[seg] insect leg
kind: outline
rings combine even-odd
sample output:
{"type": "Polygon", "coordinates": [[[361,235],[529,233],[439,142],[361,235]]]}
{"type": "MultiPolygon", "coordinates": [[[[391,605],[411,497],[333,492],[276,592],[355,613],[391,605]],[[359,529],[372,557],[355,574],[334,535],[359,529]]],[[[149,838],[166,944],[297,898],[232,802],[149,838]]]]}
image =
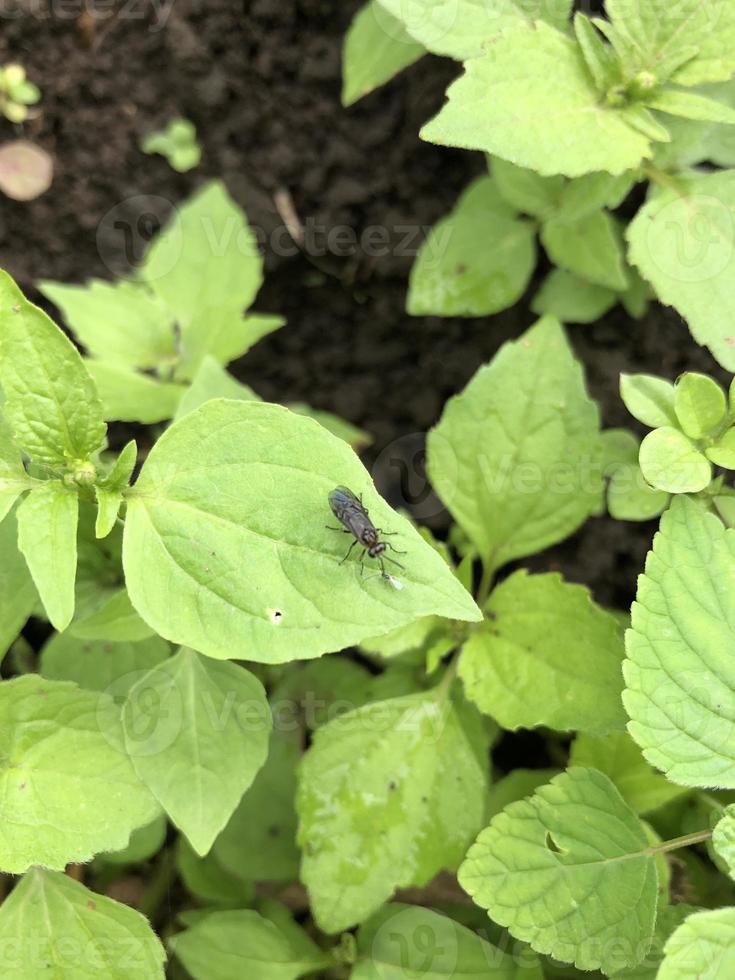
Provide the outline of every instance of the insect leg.
{"type": "Polygon", "coordinates": [[[328,529],[335,531],[338,531],[342,533],[352,533],[346,529],[342,527],[335,527],[327,525],[325,525],[325,528],[328,529]]]}
{"type": "MultiPolygon", "coordinates": [[[[405,566],[404,566],[400,563],[394,559],[390,557],[386,555],[382,557],[386,560],[387,560],[391,562],[395,565],[404,570],[405,570],[405,566]]],[[[402,554],[404,553],[402,552],[398,552],[402,554]]]]}
{"type": "Polygon", "coordinates": [[[357,540],[353,540],[349,548],[347,553],[344,557],[339,564],[341,565],[345,563],[348,559],[353,549],[357,543],[357,540]]]}
{"type": "Polygon", "coordinates": [[[396,553],[401,554],[406,554],[407,552],[394,548],[396,547],[389,542],[385,542],[386,546],[392,550],[396,553]]]}
{"type": "Polygon", "coordinates": [[[367,552],[367,549],[363,549],[363,550],[360,557],[361,577],[364,575],[364,559],[367,552]]]}

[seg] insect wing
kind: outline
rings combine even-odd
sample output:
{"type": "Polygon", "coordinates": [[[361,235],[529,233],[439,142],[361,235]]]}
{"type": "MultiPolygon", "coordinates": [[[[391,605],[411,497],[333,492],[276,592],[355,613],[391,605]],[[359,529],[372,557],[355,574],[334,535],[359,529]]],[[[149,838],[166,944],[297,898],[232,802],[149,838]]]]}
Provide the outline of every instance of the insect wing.
{"type": "Polygon", "coordinates": [[[329,493],[329,502],[333,513],[343,526],[353,534],[358,540],[362,541],[365,530],[374,528],[365,509],[359,500],[348,488],[339,487],[329,493]]]}

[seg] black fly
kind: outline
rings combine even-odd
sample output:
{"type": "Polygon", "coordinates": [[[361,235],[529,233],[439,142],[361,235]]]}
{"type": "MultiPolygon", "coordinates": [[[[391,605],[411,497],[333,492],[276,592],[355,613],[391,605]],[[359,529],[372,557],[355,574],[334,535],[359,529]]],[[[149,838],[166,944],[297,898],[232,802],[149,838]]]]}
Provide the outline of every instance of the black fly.
{"type": "Polygon", "coordinates": [[[398,554],[405,554],[389,543],[379,539],[381,534],[387,535],[394,532],[384,532],[380,529],[375,528],[361,499],[357,497],[347,487],[337,487],[329,493],[328,498],[332,512],[344,527],[338,528],[328,527],[332,530],[342,531],[353,535],[355,539],[351,544],[347,553],[340,564],[347,560],[356,544],[362,545],[363,549],[360,560],[362,562],[366,553],[379,561],[383,578],[389,579],[384,566],[384,559],[389,561],[401,568],[405,567],[384,553],[389,547],[398,554]]]}

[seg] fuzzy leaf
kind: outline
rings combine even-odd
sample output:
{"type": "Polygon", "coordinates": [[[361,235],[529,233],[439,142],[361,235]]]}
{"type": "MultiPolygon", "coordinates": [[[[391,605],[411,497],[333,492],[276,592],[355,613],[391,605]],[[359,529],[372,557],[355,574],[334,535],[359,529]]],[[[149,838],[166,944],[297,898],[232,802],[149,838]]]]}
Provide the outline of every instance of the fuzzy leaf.
{"type": "Polygon", "coordinates": [[[662,302],[674,307],[687,321],[696,342],[708,347],[718,362],[731,371],[735,371],[735,225],[735,169],[723,172],[692,174],[676,179],[679,186],[656,193],[640,210],[627,230],[630,260],[651,284],[662,302]]]}
{"type": "Polygon", "coordinates": [[[564,582],[557,573],[529,576],[525,571],[518,571],[495,589],[487,606],[488,620],[464,643],[458,668],[468,697],[485,713],[495,718],[504,729],[530,728],[542,725],[561,730],[606,731],[625,726],[625,716],[620,697],[623,685],[621,664],[624,653],[622,632],[614,618],[595,604],[586,588],[564,582]]]}
{"type": "Polygon", "coordinates": [[[478,371],[463,392],[448,402],[439,423],[428,435],[428,468],[431,482],[457,522],[477,547],[481,556],[496,568],[516,558],[539,551],[571,534],[598,505],[602,491],[599,461],[599,419],[597,409],[585,391],[582,372],[557,321],[546,316],[515,342],[505,344],[490,363],[478,371]]]}
{"type": "Polygon", "coordinates": [[[724,392],[717,382],[705,375],[687,371],[678,381],[675,390],[675,410],[680,427],[687,436],[694,439],[699,439],[713,434],[723,420],[727,410],[727,404],[724,392]]]}
{"type": "Polygon", "coordinates": [[[0,562],[0,663],[11,645],[15,640],[36,606],[38,598],[27,564],[17,546],[17,523],[15,513],[10,513],[0,523],[0,554],[3,558],[0,562]]]}
{"type": "Polygon", "coordinates": [[[169,644],[155,636],[136,642],[113,642],[98,640],[82,640],[68,633],[52,635],[41,651],[40,674],[52,680],[71,681],[87,690],[106,692],[115,697],[123,697],[133,685],[153,668],[167,659],[170,653],[169,644]]]}
{"type": "Polygon", "coordinates": [[[726,808],[723,815],[716,825],[713,831],[712,844],[716,853],[723,861],[731,877],[735,879],[735,806],[731,805],[726,808]]]}
{"type": "Polygon", "coordinates": [[[161,381],[122,366],[94,359],[86,359],[85,364],[99,392],[103,404],[104,418],[113,421],[129,421],[152,424],[169,419],[175,414],[179,401],[186,390],[184,385],[161,381]]]}
{"type": "Polygon", "coordinates": [[[483,316],[511,307],[523,295],[536,263],[535,231],[531,223],[520,219],[501,197],[491,177],[480,177],[464,192],[453,212],[435,226],[419,252],[411,272],[407,309],[414,316],[436,315],[483,316]]]}
{"type": "Polygon", "coordinates": [[[510,805],[489,824],[471,848],[459,872],[459,883],[490,916],[517,938],[530,943],[533,948],[584,970],[601,969],[608,974],[640,961],[653,934],[657,893],[657,873],[644,828],[607,777],[595,770],[575,767],[553,779],[528,799],[510,805]]]}
{"type": "Polygon", "coordinates": [[[675,395],[674,385],[670,382],[654,376],[642,374],[620,374],[620,392],[622,400],[632,416],[650,428],[656,428],[664,426],[672,426],[676,427],[678,423],[674,407],[675,395]]]}
{"type": "Polygon", "coordinates": [[[561,269],[554,269],[549,273],[533,300],[531,310],[538,315],[551,315],[565,323],[592,323],[598,320],[616,304],[617,296],[615,292],[599,285],[595,285],[561,269]]]}
{"type": "Polygon", "coordinates": [[[259,396],[247,386],[240,383],[211,355],[207,355],[203,360],[192,380],[191,384],[179,401],[174,418],[177,420],[195,410],[206,402],[216,398],[225,398],[244,401],[259,400],[259,396]]]}
{"type": "Polygon", "coordinates": [[[559,267],[573,273],[594,284],[616,291],[624,291],[628,286],[621,235],[615,221],[609,213],[603,210],[598,210],[575,221],[551,220],[542,225],[541,240],[551,260],[559,267]]]}
{"type": "Polygon", "coordinates": [[[639,459],[641,471],[647,482],[655,488],[672,493],[689,493],[701,491],[710,484],[712,476],[712,470],[710,462],[691,440],[678,429],[667,426],[655,430],[647,435],[641,445],[639,459]]]}
{"type": "Polygon", "coordinates": [[[86,460],[101,447],[106,434],[101,405],[93,383],[76,348],[46,314],[27,300],[8,274],[0,269],[0,381],[5,397],[3,412],[18,445],[36,462],[50,466],[65,466],[69,461],[86,460]]]}
{"type": "Polygon", "coordinates": [[[62,871],[67,864],[87,861],[97,853],[125,848],[132,830],[149,822],[160,812],[156,802],[137,777],[123,748],[118,708],[110,697],[78,688],[75,684],[47,680],[31,673],[18,678],[0,683],[0,731],[5,751],[0,774],[3,805],[3,823],[0,833],[0,868],[7,873],[22,873],[34,864],[62,871]]]}
{"type": "Polygon", "coordinates": [[[207,853],[266,759],[271,718],[261,683],[240,665],[215,661],[183,648],[173,658],[167,658],[145,675],[130,689],[122,715],[126,748],[139,778],[146,784],[176,826],[181,829],[199,856],[207,853]]]}
{"type": "Polygon", "coordinates": [[[322,931],[336,933],[361,921],[391,897],[396,888],[425,883],[443,868],[455,868],[483,821],[486,794],[487,746],[478,714],[464,704],[448,700],[440,689],[369,704],[318,728],[300,767],[297,806],[300,821],[299,838],[303,851],[301,878],[309,890],[313,914],[322,931]]]}
{"type": "Polygon", "coordinates": [[[658,980],[711,980],[722,980],[733,975],[730,971],[735,971],[735,907],[696,912],[688,917],[676,930],[666,943],[664,959],[656,976],[658,980]]]}
{"type": "Polygon", "coordinates": [[[374,491],[366,470],[347,445],[313,421],[266,403],[214,400],[174,424],[152,448],[135,487],[129,492],[124,541],[125,576],[131,600],[143,619],[161,635],[214,657],[274,663],[317,656],[431,613],[476,622],[480,611],[438,554],[420,536],[406,519],[390,510],[374,491]],[[334,520],[326,497],[339,484],[361,494],[376,526],[396,533],[395,547],[407,553],[398,557],[405,569],[395,571],[405,587],[399,592],[372,570],[361,571],[357,557],[339,566],[351,542],[324,526],[334,520]]]}
{"type": "Polygon", "coordinates": [[[631,720],[628,729],[643,750],[646,759],[679,785],[735,788],[735,746],[731,735],[735,710],[735,663],[729,652],[735,641],[735,606],[731,591],[722,585],[735,578],[735,531],[725,529],[721,521],[699,501],[678,496],[664,515],[646,562],[645,574],[639,578],[636,602],[632,606],[632,628],[626,636],[627,659],[624,665],[626,688],[622,698],[631,720]]]}
{"type": "Polygon", "coordinates": [[[649,138],[630,126],[624,113],[602,104],[577,42],[540,22],[534,31],[521,31],[503,35],[465,65],[465,75],[448,88],[448,102],[437,117],[424,126],[420,136],[430,142],[490,152],[547,176],[558,174],[574,177],[594,171],[607,171],[616,175],[635,168],[652,154],[649,138]]]}
{"type": "Polygon", "coordinates": [[[9,955],[3,957],[4,975],[11,980],[37,980],[41,976],[56,980],[98,980],[102,975],[108,980],[163,980],[166,952],[146,918],[134,909],[88,889],[69,876],[36,868],[28,872],[4,901],[0,909],[0,945],[9,955]]]}

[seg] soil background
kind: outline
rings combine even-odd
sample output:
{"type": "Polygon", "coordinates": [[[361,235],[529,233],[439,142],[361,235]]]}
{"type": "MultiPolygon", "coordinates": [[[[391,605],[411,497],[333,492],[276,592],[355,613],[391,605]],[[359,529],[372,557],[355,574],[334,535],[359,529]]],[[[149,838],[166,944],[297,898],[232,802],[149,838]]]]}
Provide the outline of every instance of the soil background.
{"type": "MultiPolygon", "coordinates": [[[[0,262],[38,302],[33,283],[40,278],[74,282],[126,272],[174,205],[182,201],[205,179],[219,176],[266,237],[266,281],[255,309],[284,314],[288,326],[260,343],[230,370],[268,400],[299,401],[334,412],[372,433],[374,444],[363,456],[381,490],[393,504],[406,506],[439,532],[447,531],[448,516],[428,495],[423,470],[423,433],[439,419],[442,406],[508,338],[516,337],[534,320],[527,303],[545,267],[542,255],[536,280],[524,302],[502,315],[470,320],[408,317],[404,309],[408,273],[423,231],[449,210],[465,185],[485,167],[482,155],[437,148],[418,139],[418,129],[442,104],[445,87],[460,70],[455,63],[428,56],[349,110],[341,107],[341,43],[360,0],[172,0],[128,0],[115,6],[64,0],[53,16],[46,0],[3,0],[0,60],[19,60],[43,92],[40,114],[24,130],[54,155],[56,170],[53,189],[32,203],[0,202],[0,262]],[[374,225],[389,229],[391,246],[384,257],[355,254],[311,256],[292,248],[273,198],[286,192],[299,219],[323,236],[341,225],[359,235],[374,225]],[[177,114],[194,120],[204,152],[201,166],[185,175],[175,174],[162,157],[144,155],[138,148],[142,137],[177,114]]],[[[674,378],[684,369],[714,370],[714,363],[673,312],[653,306],[643,323],[630,320],[619,308],[592,327],[572,327],[570,335],[607,426],[632,424],[618,396],[619,372],[646,371],[674,378]]],[[[525,563],[537,570],[560,569],[568,579],[588,585],[601,603],[627,608],[656,524],[620,524],[607,517],[594,519],[567,542],[525,563]]]]}

